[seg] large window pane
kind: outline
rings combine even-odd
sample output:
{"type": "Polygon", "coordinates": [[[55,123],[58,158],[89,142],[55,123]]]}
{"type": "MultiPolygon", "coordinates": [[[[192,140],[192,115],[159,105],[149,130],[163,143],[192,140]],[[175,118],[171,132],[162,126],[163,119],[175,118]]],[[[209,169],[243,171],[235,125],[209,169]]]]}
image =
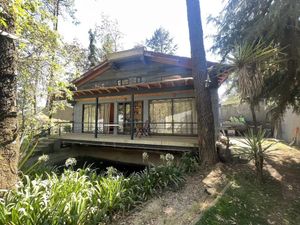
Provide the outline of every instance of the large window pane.
{"type": "Polygon", "coordinates": [[[83,116],[84,118],[83,123],[84,121],[83,127],[83,131],[86,132],[94,132],[95,130],[95,105],[93,105],[87,104],[83,106],[84,108],[84,114],[83,116]]]}
{"type": "Polygon", "coordinates": [[[172,100],[152,100],[150,104],[150,128],[152,133],[172,133],[172,100]]]}
{"type": "Polygon", "coordinates": [[[196,121],[197,121],[195,107],[195,102],[193,98],[184,98],[180,99],[156,100],[150,101],[150,127],[152,133],[177,134],[187,135],[196,134],[197,130],[196,121]]]}
{"type": "Polygon", "coordinates": [[[174,99],[173,105],[174,109],[173,108],[174,115],[173,113],[174,129],[174,133],[177,134],[192,134],[193,132],[193,113],[194,115],[193,106],[193,100],[191,99],[174,99]]]}
{"type": "MultiPolygon", "coordinates": [[[[118,119],[119,127],[118,132],[121,133],[126,134],[130,134],[131,128],[131,103],[129,102],[125,102],[123,103],[119,103],[118,106],[118,119]]],[[[138,101],[134,102],[134,126],[141,125],[141,124],[143,120],[143,102],[141,101],[138,101]]]]}
{"type": "Polygon", "coordinates": [[[110,123],[110,118],[112,113],[113,115],[113,112],[111,112],[111,103],[104,103],[99,105],[99,111],[98,124],[98,128],[100,133],[109,133],[110,127],[108,126],[110,123]]]}

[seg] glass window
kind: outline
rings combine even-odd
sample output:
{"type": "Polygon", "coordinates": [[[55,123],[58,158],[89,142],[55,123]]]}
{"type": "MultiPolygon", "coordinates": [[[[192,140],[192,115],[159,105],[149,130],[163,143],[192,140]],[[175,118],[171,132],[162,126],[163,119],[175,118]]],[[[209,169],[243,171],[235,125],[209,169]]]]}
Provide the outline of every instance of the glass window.
{"type": "Polygon", "coordinates": [[[173,113],[174,129],[174,133],[177,134],[193,134],[194,117],[195,111],[194,104],[194,100],[192,99],[174,99],[173,106],[173,113]]]}
{"type": "Polygon", "coordinates": [[[88,104],[84,104],[86,105],[83,105],[83,132],[94,132],[95,130],[95,105],[88,104]]]}
{"type": "Polygon", "coordinates": [[[195,102],[193,98],[184,98],[180,99],[156,100],[152,100],[150,103],[150,127],[152,133],[179,134],[196,134],[197,130],[196,121],[197,121],[195,107],[195,102]]]}
{"type": "Polygon", "coordinates": [[[108,125],[114,121],[111,121],[111,117],[113,116],[113,103],[104,103],[99,105],[98,128],[100,133],[109,133],[110,131],[110,127],[106,125],[108,125]]]}
{"type": "Polygon", "coordinates": [[[133,77],[129,78],[129,83],[132,84],[136,83],[136,77],[133,77]]]}
{"type": "Polygon", "coordinates": [[[128,85],[129,84],[129,80],[127,79],[123,79],[122,81],[122,85],[128,85]]]}
{"type": "Polygon", "coordinates": [[[172,100],[154,100],[150,102],[150,126],[151,132],[156,133],[172,133],[172,100]]]}
{"type": "MultiPolygon", "coordinates": [[[[130,134],[131,126],[131,103],[129,102],[125,102],[123,103],[119,103],[118,106],[118,118],[119,128],[118,132],[121,133],[126,134],[130,134]]],[[[143,102],[141,101],[137,101],[135,102],[134,103],[134,125],[137,126],[137,125],[142,123],[143,119],[143,102]]]]}
{"type": "Polygon", "coordinates": [[[140,77],[136,77],[136,83],[141,83],[142,82],[142,78],[140,77]]]}

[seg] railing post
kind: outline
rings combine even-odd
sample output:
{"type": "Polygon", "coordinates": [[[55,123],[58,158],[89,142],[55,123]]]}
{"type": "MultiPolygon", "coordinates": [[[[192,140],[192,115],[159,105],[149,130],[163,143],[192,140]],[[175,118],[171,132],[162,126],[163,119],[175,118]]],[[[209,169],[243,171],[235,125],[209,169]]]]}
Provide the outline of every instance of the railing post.
{"type": "Polygon", "coordinates": [[[135,139],[134,138],[134,94],[131,94],[131,140],[135,139]]]}
{"type": "Polygon", "coordinates": [[[98,136],[98,111],[99,99],[97,96],[96,100],[95,115],[95,138],[99,137],[98,136]]]}
{"type": "Polygon", "coordinates": [[[58,131],[60,137],[61,135],[61,124],[59,124],[58,128],[59,130],[58,131]]]}

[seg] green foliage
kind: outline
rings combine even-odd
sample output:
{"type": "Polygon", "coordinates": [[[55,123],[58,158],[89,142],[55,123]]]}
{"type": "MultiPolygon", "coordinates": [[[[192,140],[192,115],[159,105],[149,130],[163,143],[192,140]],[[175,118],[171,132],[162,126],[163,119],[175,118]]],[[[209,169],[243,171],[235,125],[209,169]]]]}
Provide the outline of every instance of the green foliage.
{"type": "Polygon", "coordinates": [[[275,144],[273,143],[269,144],[266,142],[265,135],[265,131],[260,129],[256,132],[254,132],[252,128],[245,135],[244,139],[240,141],[242,145],[237,149],[237,153],[236,154],[245,158],[249,160],[254,160],[256,170],[258,178],[262,181],[263,175],[263,169],[264,161],[266,157],[270,151],[270,148],[275,144]]]}
{"type": "Polygon", "coordinates": [[[88,33],[89,35],[89,45],[88,49],[89,53],[88,54],[89,66],[90,68],[96,66],[99,62],[99,51],[97,47],[96,46],[96,42],[95,31],[93,31],[90,29],[88,33]]]}
{"type": "Polygon", "coordinates": [[[196,154],[188,152],[183,154],[180,160],[180,166],[182,170],[183,171],[188,173],[195,172],[196,172],[199,167],[199,159],[196,154]]]}
{"type": "Polygon", "coordinates": [[[300,65],[300,26],[299,22],[300,10],[300,2],[296,0],[246,0],[242,1],[236,0],[229,0],[222,11],[219,16],[210,19],[218,28],[218,32],[214,39],[214,43],[213,50],[219,53],[225,59],[228,54],[232,53],[236,45],[246,42],[251,43],[256,43],[261,37],[267,45],[274,43],[281,49],[285,55],[286,62],[279,63],[279,70],[271,76],[267,77],[264,83],[264,97],[268,99],[271,106],[271,114],[273,117],[273,121],[280,119],[288,105],[292,106],[295,110],[299,110],[299,85],[297,85],[300,81],[299,71],[300,65]]]}
{"type": "Polygon", "coordinates": [[[278,63],[280,62],[280,49],[272,43],[268,45],[261,40],[257,41],[251,43],[247,42],[235,46],[233,50],[232,55],[227,57],[229,62],[232,66],[231,70],[234,71],[233,76],[235,74],[238,86],[238,91],[242,100],[250,102],[250,104],[257,104],[259,100],[263,95],[264,81],[269,77],[276,73],[279,69],[278,63]]]}
{"type": "MultiPolygon", "coordinates": [[[[17,61],[16,59],[18,73],[17,80],[18,85],[17,92],[17,104],[20,111],[21,119],[21,133],[26,127],[27,120],[30,120],[39,114],[43,105],[40,103],[45,101],[46,95],[57,96],[64,92],[64,97],[70,100],[71,96],[67,80],[71,80],[68,75],[80,72],[77,54],[75,54],[74,47],[70,48],[66,43],[64,43],[57,30],[58,20],[58,16],[69,17],[74,21],[75,17],[74,0],[57,0],[53,1],[39,0],[26,0],[22,1],[16,0],[8,1],[4,0],[0,0],[0,23],[5,24],[3,13],[9,13],[14,16],[16,32],[11,35],[16,35],[17,61]],[[70,50],[71,48],[72,52],[66,52],[70,50]],[[70,63],[74,61],[74,64],[70,63]]],[[[52,108],[53,111],[67,103],[65,102],[56,102],[52,108]]]]}
{"type": "Polygon", "coordinates": [[[234,117],[230,117],[229,120],[230,122],[237,123],[246,124],[245,118],[242,116],[237,117],[233,116],[234,117]]]}
{"type": "Polygon", "coordinates": [[[175,54],[176,51],[178,47],[176,43],[175,45],[174,42],[173,38],[170,37],[170,35],[169,31],[165,30],[164,28],[160,27],[154,31],[154,33],[150,39],[146,39],[146,47],[148,47],[152,50],[156,52],[164,53],[169,54],[175,54]]]}
{"type": "Polygon", "coordinates": [[[264,158],[269,153],[270,149],[275,143],[268,143],[265,138],[265,133],[267,133],[263,130],[259,130],[257,134],[256,135],[252,128],[250,130],[245,134],[244,139],[240,140],[241,144],[242,144],[237,150],[237,155],[241,156],[248,159],[249,160],[255,160],[261,153],[264,158]]]}
{"type": "Polygon", "coordinates": [[[50,170],[46,165],[45,163],[49,160],[49,156],[47,155],[41,155],[36,161],[32,161],[31,159],[35,154],[36,147],[38,143],[38,136],[33,132],[25,134],[23,133],[24,136],[21,137],[20,142],[20,148],[19,152],[20,156],[19,155],[18,169],[21,173],[21,178],[25,175],[27,175],[31,177],[33,177],[38,174],[42,174],[49,170],[50,172],[50,170]]]}
{"type": "Polygon", "coordinates": [[[89,167],[75,171],[69,169],[64,171],[60,176],[53,173],[47,174],[46,180],[43,176],[38,176],[32,180],[27,176],[24,177],[24,181],[19,183],[17,189],[7,193],[4,198],[0,201],[0,224],[12,224],[16,225],[31,224],[88,224],[96,224],[109,221],[112,216],[116,213],[125,211],[131,208],[168,187],[177,187],[184,181],[181,169],[171,164],[156,167],[152,167],[141,172],[133,174],[126,178],[120,173],[112,168],[108,168],[107,172],[104,176],[99,176],[93,171],[91,171],[89,167]]]}
{"type": "Polygon", "coordinates": [[[95,33],[99,46],[98,45],[100,57],[101,60],[104,60],[108,54],[119,51],[122,49],[122,45],[121,41],[123,37],[123,35],[121,31],[120,30],[118,22],[116,19],[113,19],[108,16],[102,13],[101,17],[101,21],[99,25],[96,25],[95,29],[95,33]]]}

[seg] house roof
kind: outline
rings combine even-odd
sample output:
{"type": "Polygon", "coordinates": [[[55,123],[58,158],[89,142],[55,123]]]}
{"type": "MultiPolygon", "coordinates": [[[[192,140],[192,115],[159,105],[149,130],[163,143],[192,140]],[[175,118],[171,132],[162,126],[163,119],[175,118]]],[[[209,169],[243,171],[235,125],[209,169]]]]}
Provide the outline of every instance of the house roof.
{"type": "MultiPolygon", "coordinates": [[[[124,51],[117,52],[110,54],[108,54],[106,59],[98,65],[92,68],[81,76],[73,81],[74,85],[78,86],[82,85],[107,71],[108,70],[117,67],[117,63],[129,61],[133,59],[138,59],[145,63],[149,61],[155,62],[168,65],[172,65],[189,69],[191,69],[192,65],[191,58],[171,55],[160,53],[155,52],[147,51],[143,48],[135,48],[137,49],[132,49],[124,51]]],[[[221,64],[213,62],[207,61],[207,67],[217,69],[215,68],[219,67],[215,73],[216,76],[218,76],[218,80],[219,86],[227,78],[228,74],[226,71],[228,69],[221,68],[221,64]]]]}

